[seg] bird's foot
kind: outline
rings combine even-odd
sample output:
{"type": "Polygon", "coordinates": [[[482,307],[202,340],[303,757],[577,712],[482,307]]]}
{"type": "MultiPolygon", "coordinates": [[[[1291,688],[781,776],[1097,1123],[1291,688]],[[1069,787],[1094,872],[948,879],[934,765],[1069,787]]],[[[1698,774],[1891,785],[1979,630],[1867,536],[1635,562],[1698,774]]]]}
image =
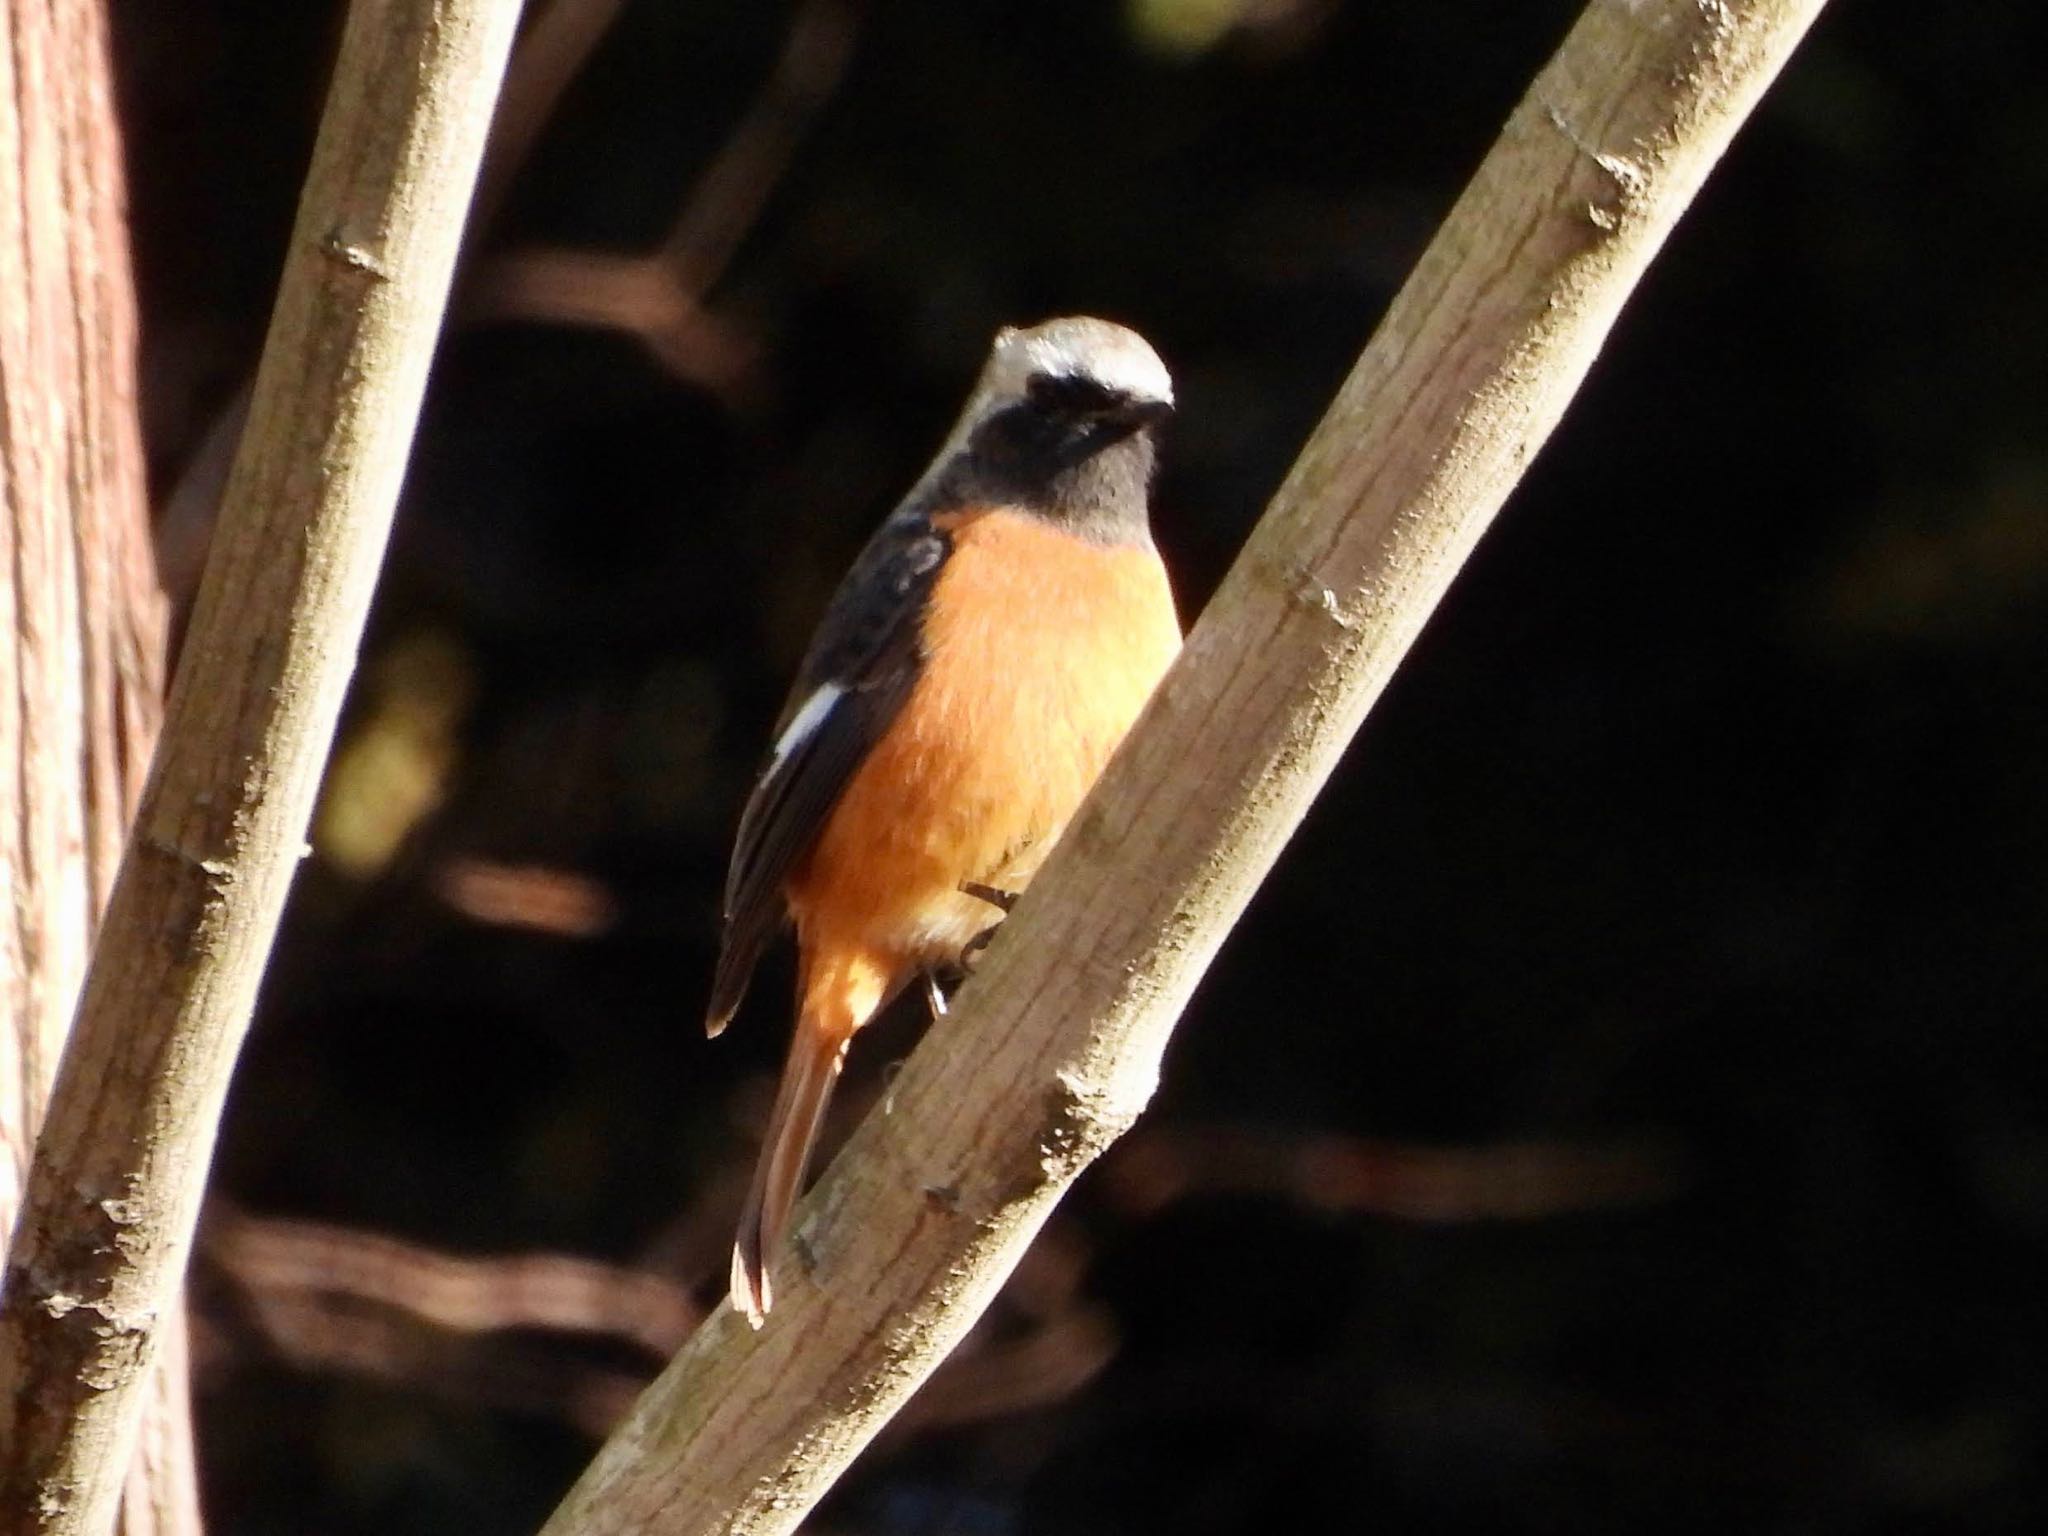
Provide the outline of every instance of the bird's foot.
{"type": "Polygon", "coordinates": [[[995,907],[1006,914],[1010,912],[1019,898],[1019,892],[1004,890],[974,881],[965,881],[959,887],[961,892],[995,907]]]}
{"type": "MultiPolygon", "coordinates": [[[[1007,916],[1020,896],[1018,892],[1004,890],[978,882],[966,881],[958,887],[963,893],[994,907],[1007,916]]],[[[972,974],[1000,924],[1000,919],[969,940],[960,953],[958,964],[963,973],[972,974]]]]}

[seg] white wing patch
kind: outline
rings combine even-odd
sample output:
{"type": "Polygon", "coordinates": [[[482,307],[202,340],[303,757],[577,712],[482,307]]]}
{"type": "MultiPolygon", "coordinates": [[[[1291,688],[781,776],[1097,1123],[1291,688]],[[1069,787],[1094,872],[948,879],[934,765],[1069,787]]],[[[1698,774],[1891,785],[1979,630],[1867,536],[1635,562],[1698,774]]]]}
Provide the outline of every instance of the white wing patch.
{"type": "Polygon", "coordinates": [[[764,781],[774,776],[793,753],[815,734],[846,690],[843,685],[836,682],[827,682],[819,687],[804,701],[774,744],[764,781]]]}

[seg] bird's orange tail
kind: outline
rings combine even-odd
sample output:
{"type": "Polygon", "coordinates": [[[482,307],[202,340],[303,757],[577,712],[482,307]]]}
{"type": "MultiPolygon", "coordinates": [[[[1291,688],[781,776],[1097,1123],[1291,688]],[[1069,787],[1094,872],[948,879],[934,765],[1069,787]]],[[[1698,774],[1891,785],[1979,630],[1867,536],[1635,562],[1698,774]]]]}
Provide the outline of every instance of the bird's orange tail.
{"type": "Polygon", "coordinates": [[[821,1028],[808,1013],[799,1022],[785,1065],[754,1176],[742,1210],[731,1270],[732,1303],[760,1328],[773,1301],[765,1263],[782,1242],[832,1090],[838,1078],[851,1032],[821,1028]]]}

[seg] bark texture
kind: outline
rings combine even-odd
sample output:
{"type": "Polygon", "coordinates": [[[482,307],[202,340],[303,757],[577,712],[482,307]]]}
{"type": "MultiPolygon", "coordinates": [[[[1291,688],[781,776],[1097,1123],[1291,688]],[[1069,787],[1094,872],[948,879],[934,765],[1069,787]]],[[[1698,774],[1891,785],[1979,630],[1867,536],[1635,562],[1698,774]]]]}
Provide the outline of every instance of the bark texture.
{"type": "Polygon", "coordinates": [[[0,8],[0,498],[1,640],[9,649],[0,696],[0,830],[6,902],[0,914],[0,980],[8,1013],[0,1049],[0,1231],[12,1224],[31,1148],[156,731],[162,690],[163,613],[153,574],[134,393],[136,332],[119,144],[108,94],[105,42],[98,8],[8,0],[0,8]]]}
{"type": "Polygon", "coordinates": [[[1821,0],[1596,0],[1534,84],[1374,336],[1124,750],[961,997],[798,1213],[792,1244],[775,1265],[776,1310],[758,1334],[729,1309],[705,1325],[647,1393],[546,1527],[548,1536],[789,1532],[979,1315],[1066,1186],[1145,1106],[1182,1004],[1443,592],[1577,388],[1626,298],[1723,149],[1821,8],[1821,0]]]}
{"type": "MultiPolygon", "coordinates": [[[[163,740],[119,871],[31,1169],[0,1307],[0,1529],[84,1535],[109,1529],[187,1253],[225,1090],[292,874],[383,549],[495,93],[518,13],[498,0],[358,0],[352,5],[250,412],[165,720],[163,740]]],[[[91,206],[81,174],[32,196],[91,206]]],[[[86,881],[109,879],[119,835],[109,832],[86,881]]],[[[42,89],[63,61],[11,80],[15,91],[42,89]]],[[[31,227],[19,236],[37,263],[57,260],[31,227]]],[[[92,473],[68,463],[42,473],[52,484],[92,473]]],[[[46,3],[26,10],[73,19],[83,6],[46,3]]],[[[84,421],[81,440],[104,452],[97,423],[84,421]]],[[[49,131],[41,105],[23,116],[35,133],[49,131]]]]}
{"type": "MultiPolygon", "coordinates": [[[[135,395],[136,333],[121,148],[113,105],[104,13],[98,3],[0,2],[0,1244],[12,1229],[60,1052],[156,736],[162,693],[164,613],[153,566],[135,395]]],[[[182,1346],[174,1343],[156,1377],[142,1452],[131,1466],[123,1526],[130,1536],[170,1536],[199,1530],[182,1346]]]]}

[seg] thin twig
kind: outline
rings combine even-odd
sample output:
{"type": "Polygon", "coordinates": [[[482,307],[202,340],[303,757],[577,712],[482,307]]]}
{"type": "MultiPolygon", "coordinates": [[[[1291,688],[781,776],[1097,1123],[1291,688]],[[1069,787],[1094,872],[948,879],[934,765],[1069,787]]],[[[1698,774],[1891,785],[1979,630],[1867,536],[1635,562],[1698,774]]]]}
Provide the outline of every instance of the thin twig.
{"type": "Polygon", "coordinates": [[[666,371],[724,401],[744,402],[756,392],[760,357],[756,345],[701,306],[697,293],[681,284],[674,266],[659,256],[613,254],[574,248],[531,246],[486,261],[464,288],[462,318],[468,324],[510,318],[607,330],[637,339],[666,371]]]}
{"type": "Polygon", "coordinates": [[[302,1371],[372,1380],[453,1403],[558,1418],[595,1438],[608,1432],[652,1374],[652,1362],[638,1370],[580,1357],[565,1336],[492,1335],[485,1339],[426,1327],[400,1310],[354,1307],[339,1295],[257,1289],[243,1295],[233,1326],[250,1330],[274,1359],[302,1371]]]}
{"type": "Polygon", "coordinates": [[[440,1329],[461,1333],[532,1329],[615,1338],[666,1359],[701,1315],[678,1284],[660,1275],[557,1253],[460,1256],[376,1233],[315,1222],[251,1216],[217,1203],[209,1205],[203,1246],[208,1262],[250,1295],[270,1301],[286,1296],[334,1299],[353,1309],[378,1306],[440,1329]]]}
{"type": "Polygon", "coordinates": [[[777,63],[752,105],[695,185],[659,251],[685,290],[703,296],[720,281],[737,249],[757,221],[819,115],[837,91],[851,57],[863,8],[849,0],[807,0],[793,18],[777,63]]]}
{"type": "Polygon", "coordinates": [[[535,864],[514,864],[459,854],[445,859],[432,877],[435,890],[448,905],[475,922],[567,938],[589,938],[604,932],[617,918],[617,903],[608,889],[596,879],[566,869],[535,864]]]}

